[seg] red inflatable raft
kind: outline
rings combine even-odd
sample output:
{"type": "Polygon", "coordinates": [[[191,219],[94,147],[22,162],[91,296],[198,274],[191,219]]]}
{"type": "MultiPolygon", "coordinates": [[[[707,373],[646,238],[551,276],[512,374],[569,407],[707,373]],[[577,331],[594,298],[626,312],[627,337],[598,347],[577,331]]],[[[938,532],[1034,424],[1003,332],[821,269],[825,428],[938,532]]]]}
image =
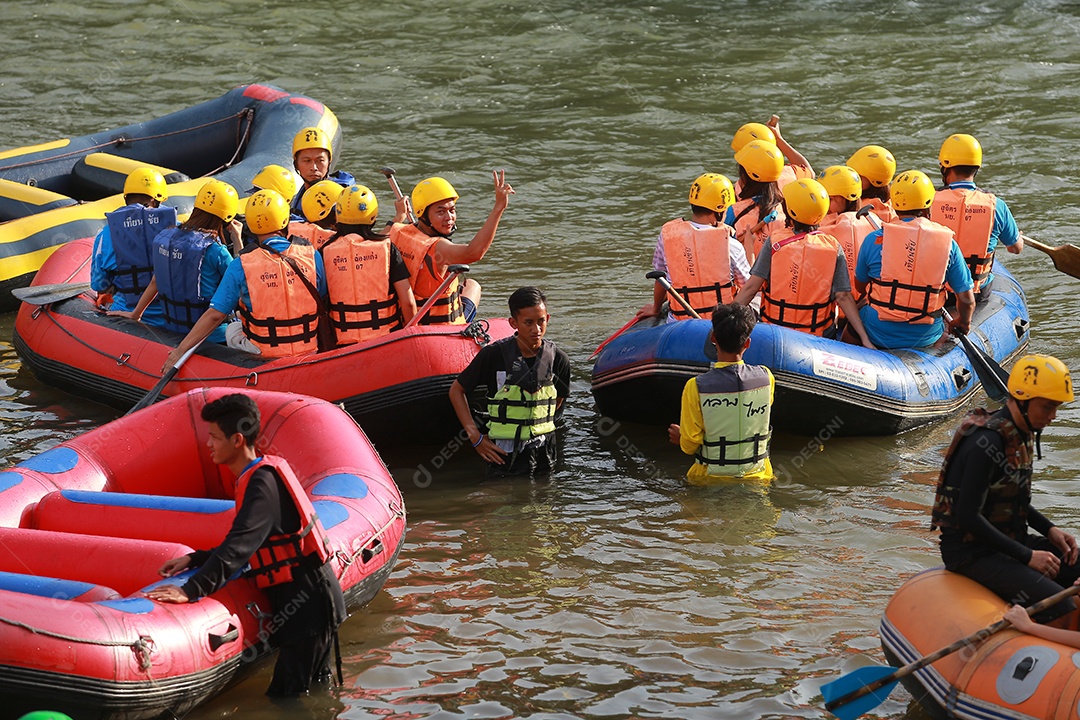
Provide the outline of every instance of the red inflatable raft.
{"type": "MultiPolygon", "coordinates": [[[[0,473],[0,694],[7,718],[40,706],[63,710],[79,720],[178,717],[219,691],[240,669],[269,653],[266,628],[274,622],[267,599],[251,579],[236,577],[220,591],[196,603],[170,606],[145,599],[144,592],[160,582],[184,582],[191,571],[163,581],[156,571],[166,559],[221,543],[236,511],[221,489],[230,471],[210,462],[206,424],[198,419],[204,404],[232,390],[216,388],[188,392],[93,430],[0,473]]],[[[328,402],[293,394],[249,391],[263,413],[259,450],[286,457],[306,490],[331,539],[333,566],[351,608],[368,603],[385,582],[404,539],[405,513],[400,492],[363,432],[347,414],[328,402]]]]}
{"type": "MultiPolygon", "coordinates": [[[[298,392],[342,404],[377,444],[442,442],[461,430],[448,398],[448,388],[484,344],[513,334],[505,318],[462,325],[417,325],[377,339],[324,352],[273,360],[205,342],[162,392],[166,395],[181,393],[193,387],[216,386],[298,392]]],[[[157,383],[168,352],[183,337],[163,329],[97,313],[89,296],[84,296],[46,306],[23,304],[17,316],[13,341],[19,356],[41,382],[128,410],[157,383]]],[[[91,240],[83,238],[63,245],[48,259],[35,277],[34,285],[89,282],[91,240]]]]}

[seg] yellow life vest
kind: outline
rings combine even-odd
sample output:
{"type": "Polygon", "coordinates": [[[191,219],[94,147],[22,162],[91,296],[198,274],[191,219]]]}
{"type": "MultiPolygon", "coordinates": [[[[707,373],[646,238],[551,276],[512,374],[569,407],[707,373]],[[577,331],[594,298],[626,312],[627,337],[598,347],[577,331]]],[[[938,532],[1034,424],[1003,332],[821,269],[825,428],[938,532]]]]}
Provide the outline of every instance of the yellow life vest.
{"type": "Polygon", "coordinates": [[[764,470],[768,459],[771,434],[770,419],[771,408],[770,399],[771,380],[769,371],[763,367],[739,363],[711,370],[695,379],[697,386],[704,427],[704,439],[694,459],[706,466],[709,475],[738,478],[764,470]]]}
{"type": "MultiPolygon", "coordinates": [[[[696,228],[688,221],[677,219],[668,222],[661,228],[661,238],[670,281],[672,285],[700,315],[705,316],[719,303],[731,303],[734,299],[736,290],[729,252],[729,243],[732,239],[733,231],[728,225],[705,228],[696,228]]],[[[671,302],[671,313],[677,320],[692,317],[678,302],[671,302]]]]}
{"type": "Polygon", "coordinates": [[[517,441],[554,432],[555,426],[554,421],[557,403],[557,394],[554,382],[555,346],[547,340],[542,341],[540,351],[531,367],[521,355],[517,345],[516,335],[500,340],[497,344],[503,356],[506,379],[503,384],[488,401],[488,435],[494,439],[508,439],[517,441]]]}
{"type": "Polygon", "coordinates": [[[402,327],[402,318],[396,295],[391,289],[389,280],[391,245],[389,240],[367,240],[356,234],[334,237],[322,247],[329,297],[328,311],[338,344],[350,344],[380,337],[402,327]]]}

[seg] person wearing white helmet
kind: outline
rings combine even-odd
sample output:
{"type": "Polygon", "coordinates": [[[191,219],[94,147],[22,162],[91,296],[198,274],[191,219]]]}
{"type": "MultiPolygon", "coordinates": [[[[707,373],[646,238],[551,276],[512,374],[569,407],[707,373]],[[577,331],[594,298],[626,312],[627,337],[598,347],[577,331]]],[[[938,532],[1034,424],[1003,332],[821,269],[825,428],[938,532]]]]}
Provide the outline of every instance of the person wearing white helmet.
{"type": "MultiPolygon", "coordinates": [[[[1032,505],[1033,458],[1041,459],[1041,432],[1052,423],[1061,404],[1075,400],[1069,370],[1057,357],[1035,354],[1024,356],[1013,366],[1007,382],[1008,398],[1004,407],[992,413],[980,408],[970,412],[961,424],[946,453],[937,484],[930,526],[940,531],[940,553],[946,568],[979,582],[1009,602],[1027,605],[1048,598],[1080,579],[1076,537],[1062,530],[1032,505]]],[[[1036,616],[1042,623],[1061,616],[1076,607],[1070,598],[1036,616]]]]}
{"type": "Polygon", "coordinates": [[[1023,250],[1023,240],[1014,217],[1004,200],[978,188],[975,183],[975,177],[983,163],[982,147],[977,139],[968,134],[953,134],[945,140],[939,152],[939,164],[944,187],[936,193],[930,212],[930,219],[952,229],[972,275],[977,302],[989,299],[993,280],[992,264],[995,250],[1000,241],[1010,253],[1017,254],[1023,250]]]}
{"type": "MultiPolygon", "coordinates": [[[[158,233],[177,224],[176,209],[161,205],[168,197],[167,185],[161,173],[149,166],[133,170],[126,178],[123,191],[125,206],[106,214],[106,224],[95,238],[91,255],[91,288],[98,293],[97,304],[100,311],[133,309],[149,283],[152,275],[151,242],[158,233]]],[[[162,311],[159,303],[151,303],[144,313],[151,318],[160,319],[162,311]]]]}

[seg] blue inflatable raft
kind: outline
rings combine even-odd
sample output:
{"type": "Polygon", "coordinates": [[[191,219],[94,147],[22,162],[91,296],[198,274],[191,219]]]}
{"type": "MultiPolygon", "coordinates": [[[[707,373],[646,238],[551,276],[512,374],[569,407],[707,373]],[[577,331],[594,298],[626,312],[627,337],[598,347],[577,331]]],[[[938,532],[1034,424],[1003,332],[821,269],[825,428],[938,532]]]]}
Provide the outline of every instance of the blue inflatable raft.
{"type": "MultiPolygon", "coordinates": [[[[832,435],[886,435],[900,433],[955,413],[976,394],[981,385],[960,343],[951,337],[939,346],[907,350],[873,350],[760,322],[755,328],[744,361],[769,367],[776,377],[776,396],[772,416],[775,429],[796,434],[813,435],[828,427],[832,435]]],[[[717,358],[709,337],[709,320],[691,320],[668,323],[649,317],[610,341],[598,356],[592,372],[592,390],[600,413],[616,419],[647,424],[678,423],[682,389],[689,378],[704,373],[717,358]]],[[[1018,282],[1000,263],[996,263],[993,297],[977,306],[969,338],[1001,365],[1007,366],[1023,353],[1029,340],[1029,321],[1024,293],[1018,282]]]]}

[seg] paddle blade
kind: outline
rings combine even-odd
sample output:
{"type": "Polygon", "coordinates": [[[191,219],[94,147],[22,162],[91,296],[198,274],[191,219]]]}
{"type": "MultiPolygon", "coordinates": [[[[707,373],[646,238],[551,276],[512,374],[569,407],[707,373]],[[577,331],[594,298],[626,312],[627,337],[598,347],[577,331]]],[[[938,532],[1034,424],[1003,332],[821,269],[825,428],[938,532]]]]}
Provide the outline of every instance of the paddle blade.
{"type": "Polygon", "coordinates": [[[90,283],[55,283],[57,284],[42,285],[11,289],[12,295],[21,301],[35,305],[45,305],[74,297],[90,290],[90,283]]]}
{"type": "Polygon", "coordinates": [[[866,694],[836,706],[831,704],[881,679],[894,675],[898,671],[895,667],[874,665],[860,668],[822,686],[821,690],[827,710],[841,720],[854,720],[884,702],[897,684],[896,679],[866,694]]]}

